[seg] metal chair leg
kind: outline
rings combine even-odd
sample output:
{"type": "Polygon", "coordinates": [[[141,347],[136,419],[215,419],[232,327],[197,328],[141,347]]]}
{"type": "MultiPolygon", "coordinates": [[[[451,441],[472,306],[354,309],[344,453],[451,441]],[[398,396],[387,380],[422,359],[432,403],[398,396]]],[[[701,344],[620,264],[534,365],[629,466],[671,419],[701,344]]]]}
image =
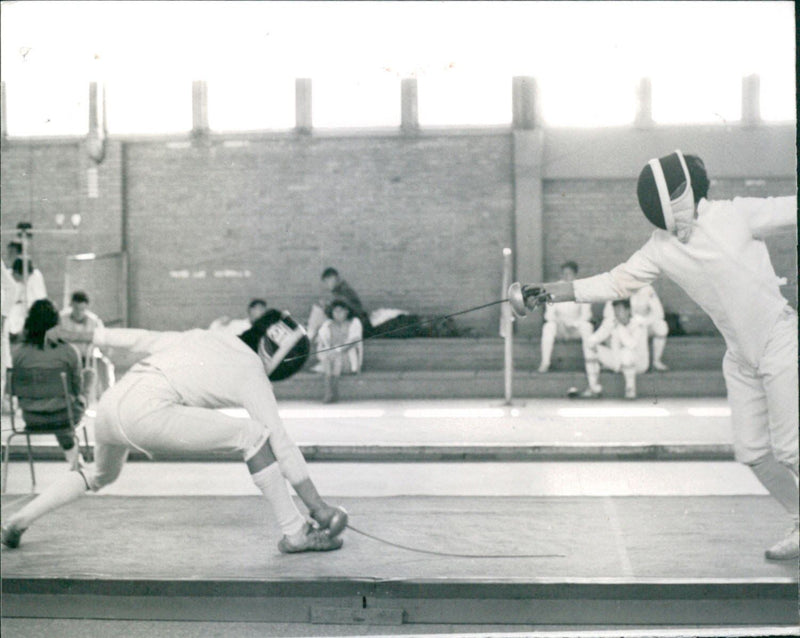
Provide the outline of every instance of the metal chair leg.
{"type": "Polygon", "coordinates": [[[32,484],[31,485],[31,491],[35,493],[35,488],[36,484],[33,457],[31,443],[29,434],[25,433],[27,448],[28,455],[28,459],[31,475],[32,484]]]}
{"type": "Polygon", "coordinates": [[[4,493],[7,491],[8,474],[8,469],[10,450],[10,443],[12,439],[15,435],[13,432],[8,438],[4,447],[2,455],[2,487],[1,492],[4,493]]]}
{"type": "Polygon", "coordinates": [[[91,457],[92,451],[89,445],[87,429],[85,425],[83,428],[84,440],[84,460],[88,463],[93,461],[91,457]]]}

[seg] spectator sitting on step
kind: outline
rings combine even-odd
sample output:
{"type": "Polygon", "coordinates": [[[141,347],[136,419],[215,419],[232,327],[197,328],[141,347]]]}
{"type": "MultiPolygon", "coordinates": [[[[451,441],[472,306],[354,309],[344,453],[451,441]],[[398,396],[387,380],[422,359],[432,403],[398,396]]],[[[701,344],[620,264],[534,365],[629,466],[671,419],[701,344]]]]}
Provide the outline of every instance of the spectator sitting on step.
{"type": "Polygon", "coordinates": [[[333,267],[326,267],[322,273],[321,280],[328,293],[313,306],[309,318],[307,331],[310,340],[314,340],[321,326],[330,315],[333,300],[338,299],[346,301],[353,314],[360,321],[365,335],[371,334],[372,330],[369,317],[364,308],[358,295],[333,267]]]}
{"type": "MultiPolygon", "coordinates": [[[[79,423],[87,404],[82,379],[81,357],[77,348],[71,344],[60,342],[54,346],[45,344],[45,333],[59,324],[59,313],[49,298],[34,301],[24,325],[23,341],[12,350],[13,374],[23,370],[40,369],[60,369],[67,374],[67,386],[74,423],[79,423]]],[[[76,468],[80,460],[80,454],[68,419],[68,407],[62,393],[59,397],[37,398],[20,398],[19,402],[26,428],[32,430],[63,425],[63,431],[54,434],[70,466],[76,468]]]]}
{"type": "MultiPolygon", "coordinates": [[[[645,339],[652,337],[652,368],[657,371],[665,371],[669,369],[662,360],[669,329],[664,317],[663,307],[652,285],[646,285],[634,293],[630,298],[630,304],[632,313],[646,329],[645,339]]],[[[609,301],[604,305],[603,323],[609,321],[613,322],[615,318],[614,313],[613,302],[609,301]]]]}
{"type": "MultiPolygon", "coordinates": [[[[549,371],[555,339],[570,340],[581,340],[586,357],[586,341],[593,333],[591,304],[568,302],[570,303],[550,304],[545,305],[544,318],[545,322],[542,329],[541,346],[541,361],[537,372],[544,373],[549,371]]],[[[562,281],[573,281],[578,273],[578,264],[573,261],[568,261],[561,265],[562,281]]]]}
{"type": "Polygon", "coordinates": [[[314,370],[321,370],[325,376],[325,386],[324,403],[330,403],[338,401],[338,377],[343,374],[354,374],[360,371],[363,359],[363,328],[360,320],[354,314],[347,301],[343,299],[335,299],[331,304],[331,317],[321,325],[317,337],[317,354],[320,364],[314,370]]]}
{"type": "Polygon", "coordinates": [[[612,301],[613,318],[603,322],[598,330],[587,339],[585,351],[588,386],[581,396],[585,398],[598,397],[602,395],[602,387],[599,383],[600,368],[623,373],[625,384],[625,399],[636,399],[636,375],[648,369],[647,327],[639,317],[632,314],[630,299],[612,301]],[[610,345],[600,345],[607,341],[610,345]]]}
{"type": "Polygon", "coordinates": [[[238,336],[251,328],[254,322],[266,313],[267,307],[267,303],[264,299],[258,298],[253,298],[247,306],[247,313],[248,317],[244,319],[231,319],[226,316],[221,317],[213,321],[209,326],[209,330],[217,330],[238,336]]]}

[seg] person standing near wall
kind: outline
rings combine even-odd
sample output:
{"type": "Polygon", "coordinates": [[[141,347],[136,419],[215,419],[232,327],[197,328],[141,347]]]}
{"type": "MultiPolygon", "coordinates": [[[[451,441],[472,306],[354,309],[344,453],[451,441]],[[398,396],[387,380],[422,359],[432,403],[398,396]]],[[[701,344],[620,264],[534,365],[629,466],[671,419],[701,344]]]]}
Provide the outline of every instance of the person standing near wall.
{"type": "MultiPolygon", "coordinates": [[[[8,317],[8,332],[12,342],[16,341],[22,332],[28,311],[35,301],[47,298],[47,290],[44,278],[40,270],[35,267],[29,255],[27,262],[27,272],[23,273],[23,248],[22,239],[12,241],[8,243],[9,258],[12,265],[12,272],[17,288],[15,300],[8,317]],[[27,285],[24,283],[27,274],[27,285]]],[[[29,248],[31,235],[27,232],[32,226],[23,222],[17,225],[21,229],[19,233],[25,232],[29,248]]]]}

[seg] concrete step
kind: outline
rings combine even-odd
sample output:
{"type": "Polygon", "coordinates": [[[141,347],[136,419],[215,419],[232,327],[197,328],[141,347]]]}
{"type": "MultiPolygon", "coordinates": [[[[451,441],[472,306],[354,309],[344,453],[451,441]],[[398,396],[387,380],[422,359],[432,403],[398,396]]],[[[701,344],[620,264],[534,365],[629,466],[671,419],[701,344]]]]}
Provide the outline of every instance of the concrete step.
{"type": "MultiPolygon", "coordinates": [[[[365,371],[358,375],[341,377],[339,381],[339,396],[342,401],[382,399],[504,398],[504,375],[502,370],[488,371],[464,370],[427,370],[410,371],[365,371]]],[[[643,398],[674,397],[725,397],[725,383],[720,369],[710,370],[674,370],[663,373],[650,373],[639,375],[637,383],[639,396],[643,398]]],[[[569,387],[585,388],[585,375],[582,371],[538,373],[525,370],[516,370],[513,381],[513,396],[517,398],[552,398],[565,397],[569,387]]],[[[323,376],[318,374],[302,372],[285,381],[273,384],[277,400],[321,400],[323,393],[323,376]]],[[[623,396],[623,375],[603,372],[601,378],[605,397],[619,398],[623,396]]]]}
{"type": "MultiPolygon", "coordinates": [[[[450,370],[457,371],[502,370],[504,365],[504,340],[499,338],[461,338],[371,339],[364,344],[364,370],[370,372],[403,371],[450,370]]],[[[718,337],[675,337],[668,340],[663,361],[675,370],[719,369],[725,350],[724,341],[718,337]]],[[[580,342],[557,342],[554,349],[551,369],[555,371],[579,371],[583,369],[583,357],[580,342]]],[[[524,372],[537,369],[540,362],[540,341],[536,339],[520,339],[514,341],[514,367],[524,372]]],[[[111,353],[110,357],[117,368],[118,377],[131,367],[141,356],[119,350],[111,353]]]]}
{"type": "MultiPolygon", "coordinates": [[[[364,369],[371,371],[398,370],[467,370],[501,370],[504,364],[504,341],[500,338],[432,338],[428,339],[370,339],[364,345],[364,369]]],[[[718,337],[676,337],[668,340],[663,361],[674,369],[711,369],[720,367],[725,350],[724,341],[718,337]]],[[[552,370],[580,370],[584,366],[580,342],[557,342],[554,349],[552,363],[552,370]]],[[[540,341],[536,339],[516,339],[514,343],[514,361],[516,369],[535,370],[540,362],[540,341]]]]}

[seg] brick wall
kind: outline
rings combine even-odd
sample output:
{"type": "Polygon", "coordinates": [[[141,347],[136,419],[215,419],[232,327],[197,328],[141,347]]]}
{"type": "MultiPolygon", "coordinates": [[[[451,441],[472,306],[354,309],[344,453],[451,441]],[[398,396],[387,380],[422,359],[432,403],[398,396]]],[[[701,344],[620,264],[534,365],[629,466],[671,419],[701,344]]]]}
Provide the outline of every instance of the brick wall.
{"type": "MultiPolygon", "coordinates": [[[[324,266],[334,265],[360,294],[367,308],[396,307],[423,314],[446,313],[499,298],[501,291],[502,248],[509,244],[512,200],[510,137],[506,134],[432,137],[358,137],[255,139],[233,149],[217,142],[205,147],[171,148],[163,143],[131,143],[127,150],[127,205],[133,324],[162,329],[206,324],[221,314],[240,316],[249,297],[260,296],[302,318],[320,292],[319,276],[324,266]]],[[[459,318],[459,325],[485,331],[497,329],[497,309],[459,318]]]]}
{"type": "MultiPolygon", "coordinates": [[[[361,295],[367,307],[400,307],[419,314],[445,314],[497,299],[501,293],[501,248],[513,244],[514,215],[513,152],[510,133],[453,131],[418,135],[243,135],[192,146],[184,137],[111,142],[99,171],[99,198],[87,197],[87,171],[91,165],[81,140],[16,140],[2,143],[1,211],[3,229],[29,219],[38,228],[54,228],[56,212],[84,217],[77,236],[40,235],[34,242],[33,255],[56,302],[62,302],[64,257],[79,252],[112,252],[127,246],[130,256],[130,316],[132,325],[157,329],[180,329],[206,325],[219,315],[241,316],[250,297],[261,296],[303,318],[319,292],[319,275],[324,266],[335,265],[361,295]]],[[[635,203],[635,179],[619,178],[636,172],[628,166],[593,178],[594,166],[562,167],[544,179],[544,270],[547,278],[557,277],[563,260],[576,259],[584,275],[610,268],[641,245],[652,231],[635,203]]],[[[740,154],[740,165],[725,166],[725,177],[712,183],[712,198],[794,194],[795,179],[776,176],[776,166],[760,172],[764,160],[740,154]]],[[[710,322],[685,294],[667,280],[655,284],[668,311],[679,313],[694,331],[711,331],[710,322]]],[[[792,281],[783,292],[796,305],[796,237],[788,234],[768,241],[776,272],[792,281]]],[[[479,334],[497,335],[497,307],[459,317],[456,323],[479,334]]],[[[717,130],[701,131],[708,149],[759,139],[753,129],[741,130],[742,139],[717,130]]],[[[554,133],[548,140],[558,158],[563,149],[600,133],[554,133]]],[[[642,149],[632,145],[619,155],[637,167],[642,149]]],[[[611,143],[607,140],[573,156],[597,155],[611,143]]],[[[780,132],[764,126],[764,144],[772,144],[780,132]]],[[[676,146],[674,139],[648,141],[660,148],[676,146]]],[[[657,129],[653,136],[674,135],[657,129]]],[[[627,138],[624,130],[610,140],[627,138]]],[[[708,165],[719,167],[721,157],[708,165]]]]}
{"type": "MultiPolygon", "coordinates": [[[[103,163],[98,168],[98,199],[89,199],[87,187],[87,169],[95,164],[88,158],[83,141],[40,141],[28,143],[4,143],[2,151],[2,174],[0,207],[3,229],[13,229],[19,221],[33,222],[34,231],[53,231],[57,229],[55,215],[62,212],[67,220],[64,228],[71,228],[69,219],[76,213],[82,215],[78,234],[59,234],[43,233],[35,236],[31,245],[31,255],[35,265],[43,272],[49,296],[60,308],[64,298],[64,271],[66,256],[90,252],[100,253],[120,251],[121,245],[122,203],[122,159],[120,143],[110,143],[103,163]]],[[[3,255],[8,267],[6,244],[14,238],[14,233],[3,232],[3,255]]]]}

